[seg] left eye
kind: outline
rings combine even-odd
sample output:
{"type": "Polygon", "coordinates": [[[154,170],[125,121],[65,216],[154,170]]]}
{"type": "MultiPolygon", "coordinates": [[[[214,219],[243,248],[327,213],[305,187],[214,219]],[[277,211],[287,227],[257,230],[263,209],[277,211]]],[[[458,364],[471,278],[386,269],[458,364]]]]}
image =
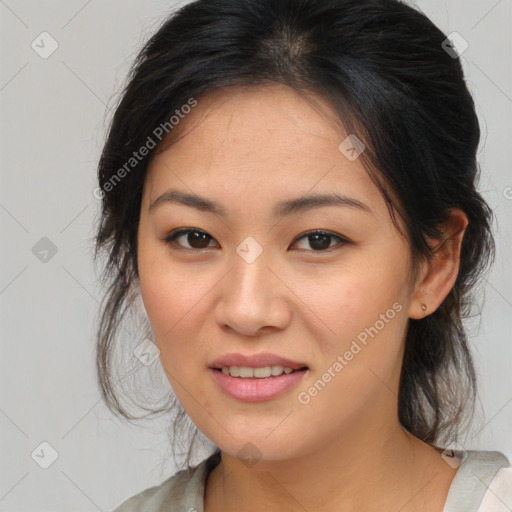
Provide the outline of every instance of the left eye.
{"type": "Polygon", "coordinates": [[[299,241],[305,238],[309,240],[310,247],[312,247],[314,251],[318,252],[332,247],[329,242],[333,239],[339,239],[339,245],[344,245],[350,242],[347,240],[340,236],[326,231],[312,231],[301,236],[301,237],[296,240],[299,241]]]}
{"type": "MultiPolygon", "coordinates": [[[[172,233],[164,239],[165,243],[170,245],[181,237],[186,237],[185,239],[189,245],[188,247],[178,244],[179,248],[198,250],[208,248],[210,241],[215,239],[202,230],[188,228],[179,230],[172,233]]],[[[350,242],[344,238],[331,232],[320,230],[307,232],[295,240],[297,242],[303,239],[308,239],[310,247],[317,252],[321,252],[332,247],[331,243],[333,239],[337,239],[340,245],[344,245],[350,242]]]]}

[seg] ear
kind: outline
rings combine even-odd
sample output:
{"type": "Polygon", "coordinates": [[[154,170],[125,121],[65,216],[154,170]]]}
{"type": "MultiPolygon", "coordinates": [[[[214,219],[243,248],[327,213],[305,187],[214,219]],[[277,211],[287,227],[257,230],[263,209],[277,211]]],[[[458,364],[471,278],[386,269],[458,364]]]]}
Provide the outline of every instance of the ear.
{"type": "Polygon", "coordinates": [[[459,269],[461,244],[468,222],[466,214],[459,209],[453,208],[448,211],[447,218],[438,226],[443,234],[443,240],[431,240],[432,256],[422,264],[419,274],[419,278],[414,290],[408,312],[409,318],[420,319],[434,312],[448,295],[455,283],[459,269]],[[422,304],[426,306],[422,309],[422,304]]]}

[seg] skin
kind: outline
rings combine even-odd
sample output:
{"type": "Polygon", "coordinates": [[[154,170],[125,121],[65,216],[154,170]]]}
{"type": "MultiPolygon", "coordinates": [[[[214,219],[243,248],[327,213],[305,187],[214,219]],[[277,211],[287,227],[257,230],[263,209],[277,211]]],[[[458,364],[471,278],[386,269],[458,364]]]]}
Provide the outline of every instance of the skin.
{"type": "Polygon", "coordinates": [[[443,229],[449,238],[432,260],[423,262],[416,283],[412,283],[409,243],[397,232],[381,194],[364,169],[361,158],[350,161],[337,147],[347,136],[328,104],[321,97],[300,95],[283,85],[222,90],[198,98],[198,104],[175,128],[173,145],[165,144],[150,164],[144,187],[138,236],[138,264],[140,291],[160,354],[160,360],[174,392],[197,427],[222,450],[222,460],[206,479],[205,508],[207,512],[243,510],[372,511],[441,511],[456,470],[444,462],[439,451],[407,433],[398,422],[397,394],[408,318],[422,318],[435,310],[453,287],[459,267],[460,244],[468,220],[461,210],[452,209],[443,229]],[[207,368],[214,359],[229,352],[252,354],[266,351],[308,364],[309,370],[297,387],[267,402],[247,403],[230,398],[220,389],[207,368]],[[312,386],[367,327],[372,326],[397,302],[402,308],[308,404],[300,403],[296,395],[312,386]],[[347,207],[324,206],[278,219],[270,213],[275,202],[308,194],[334,191],[360,200],[371,208],[370,213],[347,207]],[[224,217],[171,202],[149,211],[149,205],[170,187],[219,201],[229,213],[224,217]],[[252,236],[264,251],[250,264],[235,250],[247,236],[252,236]],[[176,228],[196,228],[209,234],[200,245],[185,234],[168,246],[163,240],[176,228]],[[315,240],[302,234],[321,229],[350,240],[345,244],[335,237],[324,239],[326,249],[316,250],[315,240]],[[236,454],[249,442],[258,449],[258,461],[250,466],[236,454]]]}

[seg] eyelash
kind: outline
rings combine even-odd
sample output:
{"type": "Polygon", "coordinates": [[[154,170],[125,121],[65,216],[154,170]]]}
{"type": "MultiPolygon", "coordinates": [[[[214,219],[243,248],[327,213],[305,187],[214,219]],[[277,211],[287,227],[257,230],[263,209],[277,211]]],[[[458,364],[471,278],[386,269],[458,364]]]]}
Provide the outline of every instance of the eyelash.
{"type": "MultiPolygon", "coordinates": [[[[207,235],[211,240],[215,239],[200,229],[189,228],[184,229],[179,229],[171,233],[165,238],[163,240],[166,244],[178,250],[202,251],[211,247],[206,247],[199,249],[180,246],[178,247],[173,247],[175,240],[181,236],[191,233],[199,233],[207,235]]],[[[339,245],[342,246],[351,243],[349,240],[334,233],[323,230],[314,230],[305,233],[296,238],[293,243],[295,243],[310,236],[319,234],[325,236],[338,239],[340,241],[339,245]]],[[[310,252],[320,253],[323,252],[328,252],[336,246],[325,249],[315,250],[313,248],[310,252]]]]}

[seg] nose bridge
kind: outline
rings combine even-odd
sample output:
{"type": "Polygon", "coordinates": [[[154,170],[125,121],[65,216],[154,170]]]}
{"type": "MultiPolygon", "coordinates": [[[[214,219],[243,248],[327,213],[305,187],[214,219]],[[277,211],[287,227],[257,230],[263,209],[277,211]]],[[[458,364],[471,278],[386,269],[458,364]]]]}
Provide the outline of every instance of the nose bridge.
{"type": "Polygon", "coordinates": [[[272,277],[272,273],[268,270],[268,251],[263,251],[263,248],[259,249],[250,242],[244,242],[237,247],[230,278],[229,293],[239,303],[243,305],[247,304],[252,304],[254,309],[263,307],[269,298],[267,293],[273,289],[269,282],[272,277]]]}
{"type": "Polygon", "coordinates": [[[289,317],[285,303],[279,295],[283,292],[278,281],[269,268],[270,264],[269,252],[264,250],[254,239],[246,240],[237,247],[233,260],[233,265],[222,288],[222,295],[217,312],[217,321],[247,335],[253,334],[263,327],[270,326],[283,327],[289,317]]]}

